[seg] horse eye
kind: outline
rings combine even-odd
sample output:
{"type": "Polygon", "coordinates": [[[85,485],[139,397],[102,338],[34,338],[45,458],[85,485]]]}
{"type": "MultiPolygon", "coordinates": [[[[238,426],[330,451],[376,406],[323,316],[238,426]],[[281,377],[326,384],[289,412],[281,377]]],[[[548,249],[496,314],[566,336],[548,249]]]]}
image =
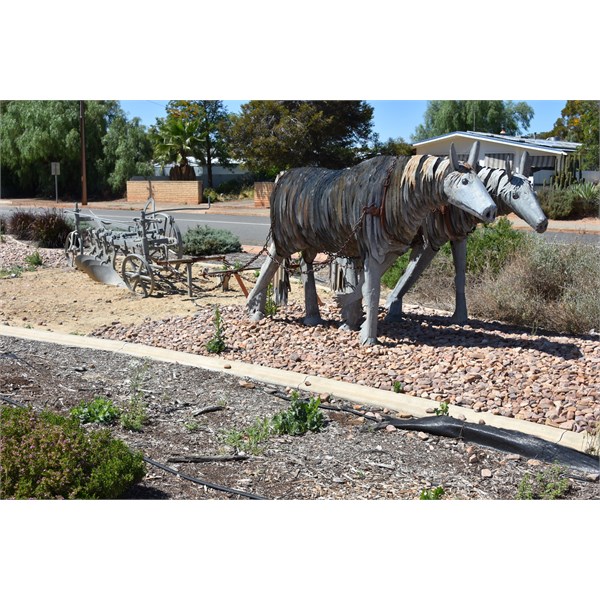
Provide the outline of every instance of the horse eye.
{"type": "Polygon", "coordinates": [[[519,193],[518,192],[514,192],[513,194],[513,198],[516,199],[520,198],[519,197],[519,193]]]}
{"type": "Polygon", "coordinates": [[[464,185],[468,185],[469,181],[467,178],[463,178],[465,179],[462,179],[462,184],[464,185]]]}

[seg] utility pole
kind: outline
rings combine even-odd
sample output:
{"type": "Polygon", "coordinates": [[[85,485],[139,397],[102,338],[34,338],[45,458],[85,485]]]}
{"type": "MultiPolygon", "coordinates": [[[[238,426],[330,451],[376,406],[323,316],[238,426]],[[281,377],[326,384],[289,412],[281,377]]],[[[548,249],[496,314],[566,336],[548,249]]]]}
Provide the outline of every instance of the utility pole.
{"type": "Polygon", "coordinates": [[[83,206],[87,205],[87,191],[86,168],[85,139],[85,105],[84,101],[80,101],[80,127],[81,149],[81,167],[82,173],[81,177],[82,187],[82,194],[81,203],[83,206]]]}

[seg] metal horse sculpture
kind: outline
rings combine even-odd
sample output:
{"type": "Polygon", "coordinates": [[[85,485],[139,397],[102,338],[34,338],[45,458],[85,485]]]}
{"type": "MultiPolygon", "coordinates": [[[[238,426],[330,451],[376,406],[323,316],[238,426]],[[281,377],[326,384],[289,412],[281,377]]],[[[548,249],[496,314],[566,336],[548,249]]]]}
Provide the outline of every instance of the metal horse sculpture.
{"type": "MultiPolygon", "coordinates": [[[[402,298],[425,270],[444,243],[450,240],[455,270],[455,309],[451,321],[458,324],[465,324],[468,318],[465,293],[467,237],[480,221],[473,215],[449,205],[445,210],[432,213],[424,222],[421,230],[412,242],[410,260],[406,270],[386,301],[387,321],[400,320],[402,311],[402,298]]],[[[478,169],[478,175],[498,207],[498,215],[505,215],[513,212],[525,221],[538,233],[545,232],[549,221],[541,209],[531,183],[527,178],[529,174],[529,156],[526,151],[522,156],[519,174],[512,173],[508,161],[504,170],[484,167],[478,169]]]]}
{"type": "MultiPolygon", "coordinates": [[[[273,240],[258,280],[247,301],[248,314],[255,320],[264,319],[267,287],[279,267],[296,252],[301,252],[306,311],[305,324],[313,325],[321,322],[312,264],[319,251],[359,259],[363,266],[364,282],[356,294],[363,297],[366,305],[366,318],[360,330],[360,343],[368,345],[377,343],[377,320],[381,276],[397,256],[409,248],[419,228],[429,212],[450,203],[467,211],[483,221],[490,222],[495,218],[496,208],[482,182],[468,163],[460,163],[452,145],[449,158],[421,155],[410,157],[379,156],[348,169],[334,171],[321,168],[300,168],[287,171],[278,178],[271,196],[271,231],[273,240]]],[[[475,146],[469,161],[477,161],[475,146]]]]}

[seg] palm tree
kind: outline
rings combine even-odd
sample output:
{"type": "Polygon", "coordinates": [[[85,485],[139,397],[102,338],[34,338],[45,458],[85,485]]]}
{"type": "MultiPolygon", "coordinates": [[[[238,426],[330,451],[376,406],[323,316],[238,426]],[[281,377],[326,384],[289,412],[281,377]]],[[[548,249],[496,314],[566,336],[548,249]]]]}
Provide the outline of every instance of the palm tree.
{"type": "Polygon", "coordinates": [[[197,137],[198,123],[193,121],[177,119],[169,115],[164,119],[157,119],[157,125],[151,129],[155,156],[163,165],[169,162],[177,162],[170,172],[170,180],[195,180],[196,176],[194,170],[189,163],[188,158],[193,156],[201,140],[197,137]]]}

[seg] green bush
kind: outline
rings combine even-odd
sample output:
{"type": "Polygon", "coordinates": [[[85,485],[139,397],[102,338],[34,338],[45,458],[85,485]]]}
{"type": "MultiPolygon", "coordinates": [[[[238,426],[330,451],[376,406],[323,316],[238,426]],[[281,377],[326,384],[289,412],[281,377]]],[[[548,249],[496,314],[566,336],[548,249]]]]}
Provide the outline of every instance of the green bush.
{"type": "Polygon", "coordinates": [[[0,238],[6,234],[8,233],[8,220],[4,215],[0,215],[0,238]]]}
{"type": "MultiPolygon", "coordinates": [[[[498,273],[508,262],[513,255],[525,243],[525,234],[513,228],[509,220],[503,216],[491,224],[483,224],[467,237],[467,274],[478,275],[484,272],[498,273]]],[[[425,281],[435,279],[441,274],[448,276],[454,275],[451,259],[452,254],[449,242],[442,246],[439,254],[421,277],[425,281]],[[436,268],[440,271],[433,276],[428,277],[428,273],[436,268]]],[[[404,253],[386,272],[382,278],[382,282],[389,288],[393,288],[408,266],[410,253],[404,253]]]]}
{"type": "Polygon", "coordinates": [[[21,209],[17,209],[11,213],[8,219],[8,232],[15,236],[18,240],[24,240],[28,241],[32,239],[32,225],[36,217],[32,211],[21,209]]]}
{"type": "Polygon", "coordinates": [[[34,251],[31,255],[27,255],[24,260],[28,265],[29,267],[34,268],[43,264],[43,261],[38,251],[34,251]]]}
{"type": "Polygon", "coordinates": [[[242,250],[241,244],[238,238],[228,230],[217,229],[206,226],[199,226],[188,230],[184,236],[184,249],[187,254],[198,256],[205,256],[238,252],[242,250]]]}
{"type": "Polygon", "coordinates": [[[121,497],[128,488],[142,480],[145,470],[141,453],[131,451],[123,442],[113,439],[108,429],[86,433],[74,417],[66,417],[47,411],[38,414],[27,408],[2,407],[0,411],[0,498],[23,499],[31,498],[40,499],[66,498],[71,499],[109,499],[121,497]]]}
{"type": "Polygon", "coordinates": [[[600,314],[600,250],[593,246],[582,244],[551,244],[542,239],[530,236],[527,243],[499,275],[486,274],[470,295],[470,304],[473,314],[486,318],[496,319],[510,323],[572,334],[581,334],[599,326],[600,314]]]}
{"type": "Polygon", "coordinates": [[[39,244],[39,246],[47,248],[63,248],[68,235],[73,228],[69,220],[59,211],[55,209],[50,209],[36,215],[31,225],[31,239],[39,244]]]}
{"type": "Polygon", "coordinates": [[[319,407],[321,403],[317,397],[313,397],[307,402],[299,399],[297,392],[293,392],[290,408],[286,411],[278,413],[272,418],[271,427],[274,433],[278,435],[301,435],[309,431],[318,432],[323,428],[324,422],[324,417],[322,412],[319,407]]]}
{"type": "Polygon", "coordinates": [[[590,182],[582,181],[571,186],[570,191],[574,198],[574,209],[575,215],[581,217],[598,215],[598,211],[600,199],[600,185],[590,182]]]}
{"type": "Polygon", "coordinates": [[[554,220],[567,219],[573,215],[575,204],[575,196],[570,188],[563,189],[553,186],[543,186],[537,193],[538,200],[542,209],[548,218],[554,220]]]}

